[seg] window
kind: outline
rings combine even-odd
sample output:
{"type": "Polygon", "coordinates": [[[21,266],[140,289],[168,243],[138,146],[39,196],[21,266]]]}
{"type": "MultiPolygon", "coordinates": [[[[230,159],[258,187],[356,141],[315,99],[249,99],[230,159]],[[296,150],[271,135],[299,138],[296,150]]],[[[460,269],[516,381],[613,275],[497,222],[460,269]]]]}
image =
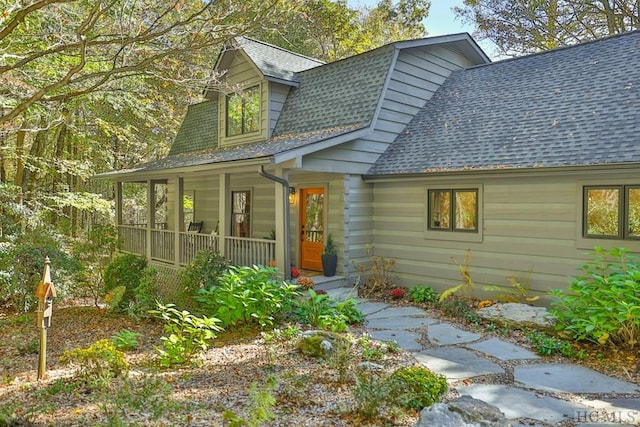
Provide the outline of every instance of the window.
{"type": "Polygon", "coordinates": [[[254,86],[245,90],[241,93],[234,93],[226,97],[226,136],[235,136],[249,133],[259,131],[260,101],[260,86],[254,86]]]}
{"type": "Polygon", "coordinates": [[[640,185],[621,185],[617,186],[584,186],[583,203],[583,236],[593,238],[628,239],[640,239],[640,185]]]}
{"type": "Polygon", "coordinates": [[[231,235],[237,237],[251,237],[250,218],[251,220],[251,208],[250,191],[233,191],[232,193],[231,235]]]}
{"type": "Polygon", "coordinates": [[[440,231],[478,232],[478,189],[433,189],[428,191],[428,229],[440,231]]]}

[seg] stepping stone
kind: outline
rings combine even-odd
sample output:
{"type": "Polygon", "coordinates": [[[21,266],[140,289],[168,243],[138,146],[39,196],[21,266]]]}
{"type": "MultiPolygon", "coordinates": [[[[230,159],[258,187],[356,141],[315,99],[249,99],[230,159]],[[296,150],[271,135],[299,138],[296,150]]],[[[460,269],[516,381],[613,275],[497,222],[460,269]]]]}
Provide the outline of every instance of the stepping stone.
{"type": "Polygon", "coordinates": [[[562,421],[571,420],[576,420],[581,411],[593,410],[584,406],[554,398],[506,386],[498,385],[473,384],[469,386],[457,388],[459,395],[468,394],[474,398],[484,401],[497,407],[510,419],[523,418],[533,419],[550,424],[556,424],[562,421]]]}
{"type": "Polygon", "coordinates": [[[372,314],[367,318],[369,319],[386,318],[404,316],[422,316],[426,317],[428,314],[427,312],[419,308],[415,307],[390,307],[372,314]]]}
{"type": "Polygon", "coordinates": [[[448,379],[461,379],[492,374],[504,374],[504,369],[498,365],[484,358],[478,356],[472,352],[463,348],[451,347],[441,347],[422,351],[414,355],[420,363],[435,372],[443,375],[448,379]]]}
{"type": "Polygon", "coordinates": [[[358,302],[357,307],[362,313],[363,315],[367,316],[380,311],[390,306],[386,303],[374,302],[366,302],[358,302]]]}
{"type": "Polygon", "coordinates": [[[540,357],[526,349],[508,342],[495,338],[491,338],[487,340],[467,345],[466,347],[488,354],[500,360],[506,360],[504,361],[512,360],[535,359],[540,357]]]}
{"type": "Polygon", "coordinates": [[[415,341],[422,338],[422,335],[418,333],[406,331],[391,330],[387,329],[388,330],[379,330],[371,331],[370,334],[374,339],[387,342],[394,341],[403,349],[409,351],[417,351],[422,350],[422,345],[415,341]]]}
{"type": "Polygon", "coordinates": [[[411,329],[416,329],[435,324],[439,320],[430,318],[410,317],[392,317],[390,318],[376,318],[367,320],[364,326],[368,329],[392,329],[396,330],[411,329]]]}
{"type": "Polygon", "coordinates": [[[638,385],[619,380],[578,365],[562,364],[539,364],[535,365],[519,366],[514,369],[514,381],[518,384],[529,388],[557,392],[588,393],[638,393],[638,385]]]}
{"type": "Polygon", "coordinates": [[[427,331],[428,338],[431,343],[438,345],[448,345],[466,343],[475,341],[481,338],[480,334],[467,331],[457,328],[447,323],[442,323],[440,324],[435,324],[429,327],[427,331]]]}
{"type": "Polygon", "coordinates": [[[357,292],[355,288],[346,288],[342,287],[340,288],[331,289],[327,290],[327,295],[337,300],[342,301],[351,298],[357,298],[357,292]]]}

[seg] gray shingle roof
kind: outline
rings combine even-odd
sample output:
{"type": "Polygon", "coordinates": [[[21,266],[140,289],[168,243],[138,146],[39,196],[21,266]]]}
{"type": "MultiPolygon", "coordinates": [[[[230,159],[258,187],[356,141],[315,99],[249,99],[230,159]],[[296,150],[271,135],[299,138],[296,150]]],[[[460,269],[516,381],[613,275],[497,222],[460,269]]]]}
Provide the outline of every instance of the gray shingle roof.
{"type": "Polygon", "coordinates": [[[629,162],[640,162],[640,30],[583,44],[454,72],[421,111],[415,116],[406,129],[378,160],[368,173],[375,175],[482,169],[520,168],[587,165],[629,162]]]}
{"type": "Polygon", "coordinates": [[[215,101],[208,101],[196,104],[190,106],[172,145],[168,155],[171,156],[188,152],[215,147],[217,146],[218,134],[217,118],[218,110],[218,103],[216,99],[215,101]]]}
{"type": "Polygon", "coordinates": [[[325,64],[324,62],[317,59],[304,56],[267,43],[245,37],[238,37],[237,41],[244,51],[251,59],[266,78],[273,78],[288,81],[296,81],[295,73],[325,64]]]}
{"type": "Polygon", "coordinates": [[[393,56],[394,45],[387,45],[369,52],[298,73],[300,84],[288,96],[274,131],[275,135],[304,132],[338,126],[354,125],[361,126],[369,124],[373,117],[393,56]]]}
{"type": "Polygon", "coordinates": [[[217,149],[209,149],[191,152],[186,152],[143,164],[132,169],[100,174],[103,178],[113,174],[154,171],[228,162],[242,160],[260,159],[282,153],[352,132],[360,129],[355,126],[329,128],[305,133],[283,135],[272,138],[266,141],[217,149]]]}

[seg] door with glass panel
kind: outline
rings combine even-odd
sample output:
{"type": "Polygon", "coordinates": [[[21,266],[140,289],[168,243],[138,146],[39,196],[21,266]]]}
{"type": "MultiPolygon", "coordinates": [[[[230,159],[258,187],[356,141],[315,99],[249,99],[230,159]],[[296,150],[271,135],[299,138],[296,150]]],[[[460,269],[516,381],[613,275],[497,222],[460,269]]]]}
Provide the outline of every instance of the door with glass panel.
{"type": "Polygon", "coordinates": [[[318,271],[322,270],[321,256],[323,251],[325,226],[324,222],[325,202],[324,188],[302,188],[300,191],[300,228],[299,232],[300,240],[300,265],[302,269],[318,271]]]}

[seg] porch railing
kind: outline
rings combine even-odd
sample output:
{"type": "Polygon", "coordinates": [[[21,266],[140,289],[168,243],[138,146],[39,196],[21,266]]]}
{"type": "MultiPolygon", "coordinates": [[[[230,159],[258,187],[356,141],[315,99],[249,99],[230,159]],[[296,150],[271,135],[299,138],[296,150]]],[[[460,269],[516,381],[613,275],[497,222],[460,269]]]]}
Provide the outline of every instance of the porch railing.
{"type": "MultiPolygon", "coordinates": [[[[152,260],[167,263],[185,265],[193,261],[196,253],[202,250],[211,248],[219,250],[219,239],[216,235],[187,232],[176,232],[160,229],[152,229],[150,235],[150,252],[152,260]],[[178,253],[176,253],[176,239],[179,239],[178,253]]],[[[275,259],[275,240],[234,237],[225,237],[225,257],[236,265],[267,265],[275,259]]],[[[147,229],[130,225],[120,225],[118,229],[123,251],[146,256],[147,252],[147,229]]]]}
{"type": "Polygon", "coordinates": [[[233,262],[231,264],[248,266],[255,265],[267,265],[275,259],[275,240],[234,237],[225,237],[225,257],[233,262]]]}

